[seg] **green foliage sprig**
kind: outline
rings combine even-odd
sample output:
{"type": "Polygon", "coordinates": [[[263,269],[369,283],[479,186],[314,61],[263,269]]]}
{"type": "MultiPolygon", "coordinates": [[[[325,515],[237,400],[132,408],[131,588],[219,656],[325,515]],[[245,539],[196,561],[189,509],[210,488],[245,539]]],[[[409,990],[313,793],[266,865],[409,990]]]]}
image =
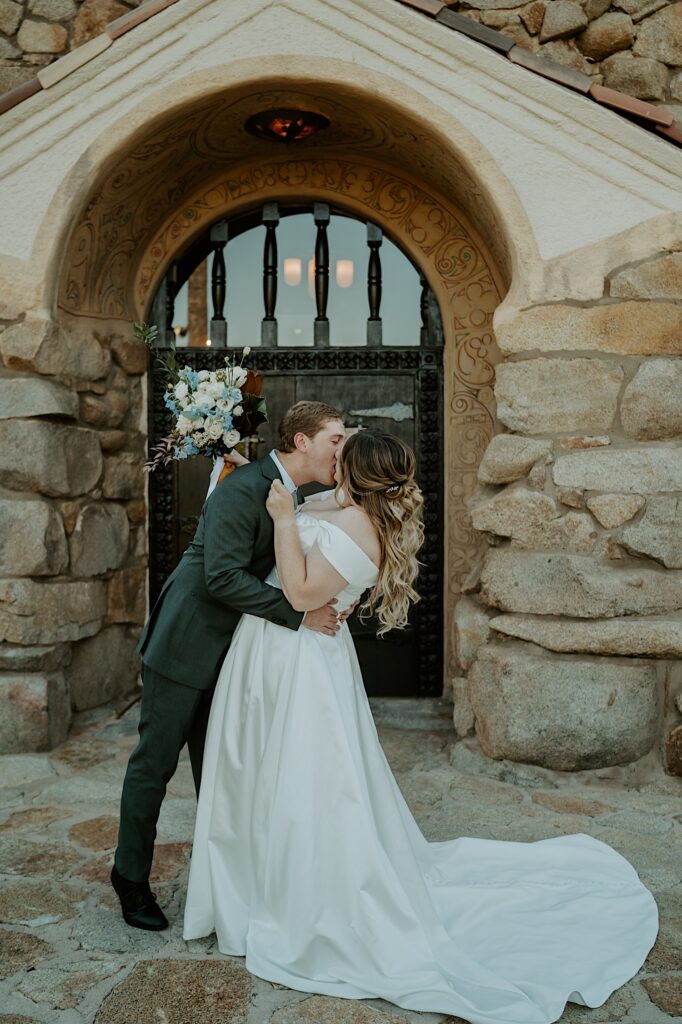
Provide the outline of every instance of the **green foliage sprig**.
{"type": "Polygon", "coordinates": [[[133,330],[135,337],[149,348],[158,364],[159,363],[169,380],[176,380],[180,367],[176,357],[176,342],[175,337],[168,343],[169,353],[162,351],[158,345],[158,326],[144,323],[133,322],[133,330]]]}

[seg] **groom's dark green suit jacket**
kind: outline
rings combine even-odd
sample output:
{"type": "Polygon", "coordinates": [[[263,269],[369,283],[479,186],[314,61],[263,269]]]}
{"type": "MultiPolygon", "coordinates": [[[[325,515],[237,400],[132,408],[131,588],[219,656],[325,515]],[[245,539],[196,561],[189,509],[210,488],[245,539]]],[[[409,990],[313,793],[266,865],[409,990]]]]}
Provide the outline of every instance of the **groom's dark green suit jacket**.
{"type": "Polygon", "coordinates": [[[281,477],[272,458],[267,456],[230,474],[215,490],[205,503],[194,538],[165,584],[136,647],[144,663],[157,672],[179,683],[198,689],[210,689],[216,683],[220,668],[241,615],[245,613],[254,614],[295,630],[300,626],[304,614],[294,610],[279,590],[262,582],[274,565],[274,530],[265,503],[272,481],[281,477]]]}

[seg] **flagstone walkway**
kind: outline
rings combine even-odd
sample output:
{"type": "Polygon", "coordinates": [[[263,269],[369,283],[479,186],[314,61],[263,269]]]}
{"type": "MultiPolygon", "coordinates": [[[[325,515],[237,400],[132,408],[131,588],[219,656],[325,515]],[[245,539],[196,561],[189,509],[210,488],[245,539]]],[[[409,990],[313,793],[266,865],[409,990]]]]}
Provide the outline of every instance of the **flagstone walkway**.
{"type": "MultiPolygon", "coordinates": [[[[380,1000],[348,1001],[294,992],[248,975],[241,959],[221,956],[212,938],[187,942],[182,940],[182,912],[195,804],[188,759],[184,755],[162,810],[152,882],[172,925],[165,933],[145,933],[125,926],[108,879],[116,837],[118,804],[125,765],[136,738],[137,705],[118,717],[114,705],[79,715],[69,740],[51,753],[0,756],[0,1024],[418,1024],[454,1024],[454,1017],[407,1012],[380,1000]]],[[[680,781],[659,776],[635,788],[625,788],[623,779],[587,772],[569,775],[482,758],[472,739],[455,744],[447,701],[411,702],[375,701],[373,706],[382,743],[410,807],[428,839],[436,842],[462,834],[527,842],[563,833],[586,832],[611,844],[629,859],[656,897],[661,913],[660,937],[642,972],[595,1011],[570,1004],[561,1021],[570,1024],[658,1024],[682,1017],[682,806],[680,781]]]]}

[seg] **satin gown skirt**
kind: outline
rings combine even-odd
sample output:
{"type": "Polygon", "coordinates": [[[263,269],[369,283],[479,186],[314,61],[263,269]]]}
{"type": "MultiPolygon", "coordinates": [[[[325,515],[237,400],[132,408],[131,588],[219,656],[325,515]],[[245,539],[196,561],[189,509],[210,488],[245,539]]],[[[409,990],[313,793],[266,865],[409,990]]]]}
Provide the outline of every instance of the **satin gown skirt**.
{"type": "Polygon", "coordinates": [[[333,639],[301,628],[297,633],[248,615],[242,619],[220,675],[211,710],[185,914],[185,939],[216,933],[220,951],[246,957],[246,968],[257,976],[298,990],[348,998],[380,997],[411,1010],[450,1013],[476,1024],[545,1024],[558,1020],[568,1000],[596,1007],[639,970],[657,935],[657,906],[630,864],[610,847],[584,833],[527,843],[460,838],[438,843],[427,843],[404,801],[380,746],[347,625],[333,639]]]}

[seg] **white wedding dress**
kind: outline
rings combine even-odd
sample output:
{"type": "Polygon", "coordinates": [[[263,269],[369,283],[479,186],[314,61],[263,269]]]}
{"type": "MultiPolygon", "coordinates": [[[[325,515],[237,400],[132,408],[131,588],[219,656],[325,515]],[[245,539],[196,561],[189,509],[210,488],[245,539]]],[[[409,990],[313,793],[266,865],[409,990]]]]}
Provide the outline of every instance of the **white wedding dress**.
{"type": "MultiPolygon", "coordinates": [[[[421,833],[402,796],[379,743],[348,626],[333,638],[301,628],[296,632],[244,614],[222,667],[211,709],[185,911],[184,938],[190,939],[216,933],[221,952],[245,957],[250,973],[297,990],[353,999],[381,997],[409,1010],[445,1012],[475,1024],[547,1024],[560,1018],[568,999],[595,1008],[639,970],[657,935],[657,906],[631,865],[609,846],[583,833],[526,843],[465,838],[430,844],[421,833]]],[[[315,544],[349,584],[337,598],[340,611],[376,581],[376,566],[337,525],[299,511],[296,518],[305,552],[315,544]]],[[[279,585],[275,569],[267,582],[279,585]]]]}

